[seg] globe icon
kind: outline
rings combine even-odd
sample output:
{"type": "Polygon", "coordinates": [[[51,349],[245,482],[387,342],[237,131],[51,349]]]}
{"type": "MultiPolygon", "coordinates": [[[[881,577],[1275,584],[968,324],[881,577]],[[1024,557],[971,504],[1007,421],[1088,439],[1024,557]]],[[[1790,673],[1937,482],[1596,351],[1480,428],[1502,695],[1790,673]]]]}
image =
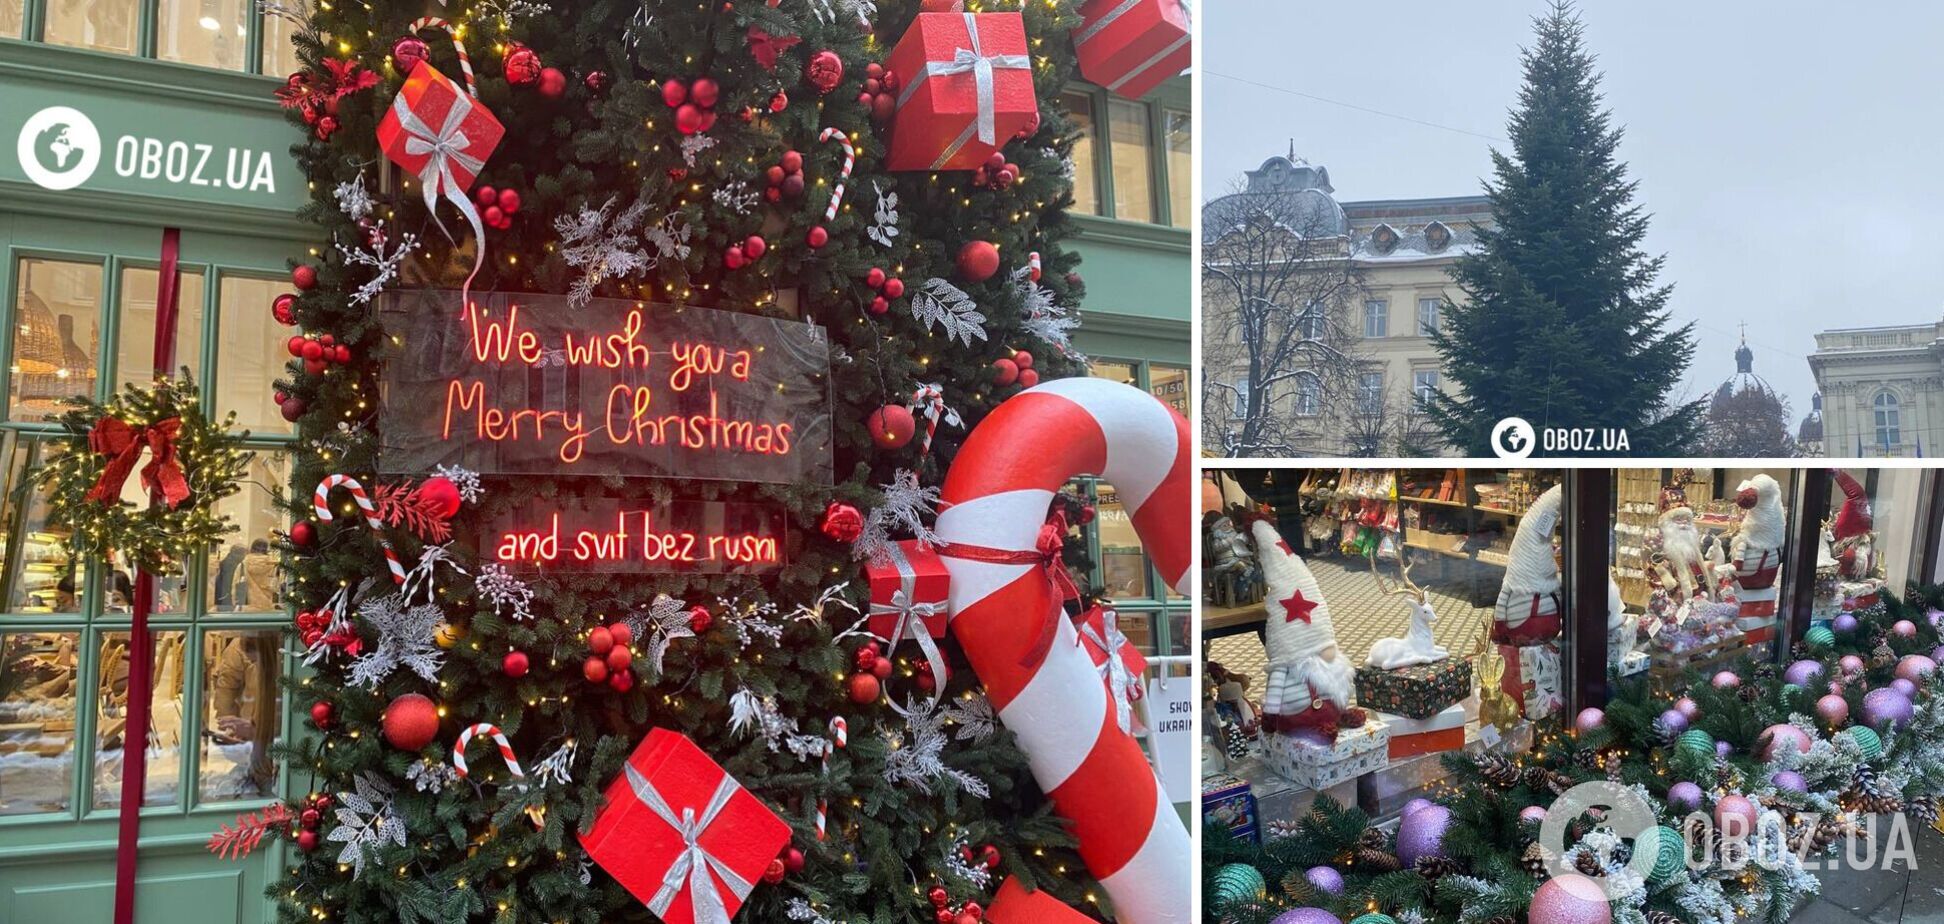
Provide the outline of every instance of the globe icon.
{"type": "Polygon", "coordinates": [[[76,188],[86,182],[94,173],[102,154],[101,136],[93,121],[82,111],[66,106],[49,106],[29,116],[19,131],[15,149],[20,167],[30,180],[43,188],[58,191],[76,188]]]}
{"type": "Polygon", "coordinates": [[[76,163],[83,152],[72,135],[71,126],[64,122],[58,122],[41,131],[35,142],[36,159],[42,164],[50,166],[58,173],[67,170],[71,163],[76,163]]]}

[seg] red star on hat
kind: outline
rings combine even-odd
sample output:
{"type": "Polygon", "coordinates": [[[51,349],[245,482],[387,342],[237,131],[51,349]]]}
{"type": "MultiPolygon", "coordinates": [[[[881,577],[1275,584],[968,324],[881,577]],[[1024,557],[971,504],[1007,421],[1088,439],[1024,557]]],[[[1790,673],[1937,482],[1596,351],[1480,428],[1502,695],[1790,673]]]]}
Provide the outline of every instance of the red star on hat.
{"type": "Polygon", "coordinates": [[[1285,554],[1294,555],[1294,551],[1285,539],[1279,539],[1275,545],[1285,554]]]}
{"type": "Polygon", "coordinates": [[[1286,612],[1286,622],[1291,622],[1300,619],[1308,625],[1311,621],[1311,613],[1319,603],[1306,600],[1298,587],[1287,600],[1280,601],[1286,612]]]}

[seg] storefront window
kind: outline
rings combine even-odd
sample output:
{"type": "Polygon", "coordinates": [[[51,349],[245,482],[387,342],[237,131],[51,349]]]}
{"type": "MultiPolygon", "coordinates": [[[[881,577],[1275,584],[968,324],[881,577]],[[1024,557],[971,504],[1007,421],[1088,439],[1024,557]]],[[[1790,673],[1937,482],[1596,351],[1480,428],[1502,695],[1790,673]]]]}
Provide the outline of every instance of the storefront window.
{"type": "MultiPolygon", "coordinates": [[[[155,632],[149,743],[144,770],[144,806],[178,805],[184,728],[184,674],[187,664],[184,631],[155,632]]],[[[126,724],[128,719],[129,641],[128,632],[103,632],[97,656],[96,739],[93,807],[110,808],[120,806],[126,724]]]]}
{"type": "MultiPolygon", "coordinates": [[[[261,39],[262,43],[260,65],[260,72],[267,75],[280,76],[300,70],[302,66],[293,41],[297,27],[287,19],[266,12],[260,18],[261,39]]],[[[307,16],[311,5],[303,0],[297,0],[286,5],[307,16]]]]}
{"type": "Polygon", "coordinates": [[[237,426],[259,435],[280,435],[294,432],[292,424],[284,420],[275,399],[275,381],[283,373],[288,354],[284,347],[288,332],[277,325],[269,308],[276,295],[288,289],[287,283],[243,276],[223,275],[219,292],[219,338],[225,348],[218,352],[216,394],[223,396],[222,410],[237,412],[237,426]]]}
{"type": "Polygon", "coordinates": [[[1089,373],[1091,377],[1106,379],[1124,384],[1139,386],[1136,365],[1131,363],[1107,360],[1095,360],[1090,362],[1089,373]]]}
{"type": "Polygon", "coordinates": [[[246,0],[160,0],[157,16],[156,58],[230,70],[244,70],[247,59],[247,16],[252,4],[246,0]]]}
{"type": "Polygon", "coordinates": [[[1163,109],[1166,131],[1166,165],[1169,188],[1170,220],[1173,227],[1190,228],[1193,213],[1192,198],[1193,169],[1191,152],[1192,132],[1192,114],[1183,110],[1163,109]]]}
{"type": "Polygon", "coordinates": [[[64,412],[66,398],[94,394],[98,372],[99,334],[103,271],[99,264],[29,257],[18,262],[12,354],[9,365],[9,419],[16,421],[40,421],[64,412]]]}
{"type": "Polygon", "coordinates": [[[45,493],[28,485],[32,475],[48,462],[52,445],[38,438],[13,436],[1,443],[7,446],[4,474],[0,478],[0,513],[6,528],[0,532],[0,542],[5,542],[5,612],[16,614],[79,614],[90,591],[86,563],[71,557],[62,541],[66,534],[48,524],[48,506],[45,493]]]}
{"type": "Polygon", "coordinates": [[[1117,599],[1131,598],[1144,599],[1153,597],[1149,586],[1147,561],[1128,511],[1111,485],[1100,483],[1096,485],[1096,504],[1103,579],[1107,596],[1117,599]]]}
{"type": "MultiPolygon", "coordinates": [[[[159,272],[152,268],[124,267],[121,272],[116,370],[119,384],[146,384],[154,380],[154,354],[159,272]]],[[[201,334],[204,327],[204,277],[201,271],[179,272],[177,307],[178,315],[172,374],[185,367],[198,379],[201,367],[201,334]]]]}
{"type": "Polygon", "coordinates": [[[1154,167],[1151,156],[1152,145],[1149,110],[1145,104],[1116,97],[1109,97],[1109,122],[1113,176],[1115,217],[1124,220],[1152,222],[1156,219],[1153,192],[1154,167]]]}
{"type": "Polygon", "coordinates": [[[1169,405],[1185,417],[1190,415],[1187,384],[1188,378],[1188,371],[1186,367],[1155,363],[1150,365],[1150,375],[1149,392],[1169,405]]]}
{"type": "Polygon", "coordinates": [[[0,0],[0,37],[13,38],[21,38],[23,34],[25,11],[23,0],[0,0]]]}
{"type": "Polygon", "coordinates": [[[136,0],[92,0],[84,3],[51,2],[44,5],[45,15],[44,38],[48,43],[111,53],[132,54],[137,52],[136,44],[141,4],[136,0]]]}
{"type": "Polygon", "coordinates": [[[277,506],[271,487],[288,483],[289,458],[286,454],[258,451],[239,493],[218,503],[218,509],[240,525],[239,530],[211,553],[206,610],[211,613],[270,613],[279,612],[281,579],[278,570],[280,559],[274,550],[272,533],[287,521],[288,512],[277,506]]]}
{"type": "Polygon", "coordinates": [[[279,630],[272,629],[240,631],[212,631],[204,634],[203,732],[198,791],[201,802],[259,799],[273,794],[277,768],[268,751],[280,730],[279,675],[279,630]]]}
{"type": "Polygon", "coordinates": [[[1096,172],[1097,164],[1094,142],[1096,127],[1091,96],[1080,94],[1067,94],[1063,98],[1075,127],[1075,137],[1069,161],[1073,170],[1074,211],[1087,214],[1102,215],[1096,172]]]}
{"type": "Polygon", "coordinates": [[[1829,507],[1821,516],[1822,528],[1818,546],[1814,620],[1833,619],[1837,614],[1869,606],[1883,589],[1903,589],[1909,582],[1930,583],[1918,559],[1918,547],[1922,540],[1925,471],[1916,469],[1832,470],[1829,507]]]}
{"type": "Polygon", "coordinates": [[[67,811],[71,803],[77,696],[79,679],[78,635],[73,632],[17,632],[0,634],[0,816],[67,811]]]}

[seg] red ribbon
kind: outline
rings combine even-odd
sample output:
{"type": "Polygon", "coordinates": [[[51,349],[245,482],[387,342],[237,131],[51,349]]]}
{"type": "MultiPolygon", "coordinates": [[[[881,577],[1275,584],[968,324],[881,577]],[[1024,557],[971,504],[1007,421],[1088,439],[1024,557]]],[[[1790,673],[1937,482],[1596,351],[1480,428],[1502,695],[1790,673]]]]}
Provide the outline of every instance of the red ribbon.
{"type": "Polygon", "coordinates": [[[177,441],[182,425],[180,418],[171,418],[139,430],[117,418],[105,415],[89,432],[89,447],[94,453],[110,457],[110,461],[84,499],[111,506],[119,502],[122,488],[140,457],[142,448],[147,446],[153,456],[141,472],[141,483],[152,498],[159,494],[170,510],[188,499],[190,490],[177,457],[177,441]]]}
{"type": "MultiPolygon", "coordinates": [[[[1039,565],[1063,601],[1080,599],[1080,591],[1065,567],[1061,557],[1068,528],[1064,513],[1056,510],[1041,527],[1033,550],[1003,550],[971,545],[952,543],[939,547],[940,554],[956,558],[995,564],[1039,565]]],[[[1064,614],[1061,606],[1045,618],[1033,646],[1019,664],[1026,668],[1036,668],[1050,652],[1057,635],[1058,624],[1064,614]]]]}

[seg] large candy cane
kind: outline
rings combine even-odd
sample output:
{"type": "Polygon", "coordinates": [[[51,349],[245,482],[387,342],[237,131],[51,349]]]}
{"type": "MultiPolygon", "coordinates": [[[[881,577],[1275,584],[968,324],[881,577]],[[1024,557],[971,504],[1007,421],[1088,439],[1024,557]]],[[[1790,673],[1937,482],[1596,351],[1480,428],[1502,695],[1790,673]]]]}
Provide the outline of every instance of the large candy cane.
{"type": "Polygon", "coordinates": [[[476,734],[488,735],[496,744],[504,762],[513,776],[520,780],[519,786],[525,787],[526,774],[517,759],[508,739],[500,728],[490,723],[477,723],[467,727],[460,732],[453,747],[452,763],[457,776],[463,779],[468,778],[469,772],[465,757],[465,750],[476,734]]]}
{"type": "Polygon", "coordinates": [[[1194,476],[1189,426],[1174,410],[1138,388],[1102,379],[1069,377],[1029,389],[1001,404],[968,435],[945,479],[937,531],[950,580],[951,627],[1006,726],[1016,734],[1038,781],[1077,837],[1082,859],[1107,890],[1122,921],[1131,924],[1183,924],[1193,919],[1189,881],[1194,864],[1188,832],[1166,798],[1137,741],[1121,728],[1095,666],[1082,649],[1044,565],[1031,561],[1054,494],[1076,474],[1097,473],[1113,483],[1146,549],[1171,587],[1189,593],[1194,476]],[[1050,650],[1038,656],[1048,619],[1057,633],[1050,650]]]}
{"type": "Polygon", "coordinates": [[[477,98],[476,80],[469,56],[456,28],[446,20],[436,17],[423,17],[412,22],[408,28],[408,34],[415,34],[425,28],[442,29],[450,34],[456,51],[462,73],[467,85],[469,95],[477,98]]]}
{"type": "Polygon", "coordinates": [[[402,586],[406,579],[406,572],[398,556],[390,543],[384,536],[384,522],[378,515],[375,505],[360,482],[349,476],[341,474],[332,474],[320,483],[314,494],[314,513],[318,520],[328,523],[335,518],[328,505],[328,495],[333,488],[343,486],[350,492],[365,518],[367,523],[377,536],[395,583],[402,586]]]}
{"type": "Polygon", "coordinates": [[[848,135],[835,127],[825,127],[818,138],[821,143],[836,139],[844,152],[844,158],[838,181],[835,185],[831,198],[825,212],[825,221],[834,220],[839,209],[846,190],[846,184],[852,173],[855,159],[855,149],[848,135]]]}
{"type": "MultiPolygon", "coordinates": [[[[827,778],[830,755],[836,750],[847,746],[847,722],[842,716],[832,717],[829,724],[830,738],[825,744],[822,757],[821,774],[827,778]]],[[[820,798],[817,804],[815,821],[818,841],[826,840],[827,816],[827,800],[820,798]]]]}

